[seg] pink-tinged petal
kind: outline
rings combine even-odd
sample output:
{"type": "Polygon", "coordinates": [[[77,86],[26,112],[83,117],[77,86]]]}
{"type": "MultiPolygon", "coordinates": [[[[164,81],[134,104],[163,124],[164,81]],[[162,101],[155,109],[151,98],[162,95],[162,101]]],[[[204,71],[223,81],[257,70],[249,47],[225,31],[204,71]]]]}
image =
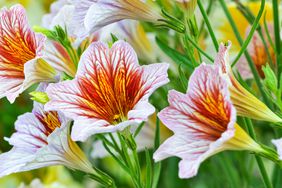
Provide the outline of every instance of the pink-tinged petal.
{"type": "Polygon", "coordinates": [[[219,67],[222,72],[225,73],[229,73],[231,71],[231,67],[229,63],[229,54],[228,52],[231,46],[231,41],[227,41],[229,42],[226,44],[221,43],[219,47],[219,50],[217,55],[215,59],[214,65],[217,67],[219,67]]]}
{"type": "Polygon", "coordinates": [[[272,143],[276,146],[278,155],[279,155],[279,159],[282,160],[282,138],[279,139],[273,140],[272,139],[272,143]]]}
{"type": "Polygon", "coordinates": [[[55,84],[51,84],[47,87],[46,92],[51,100],[46,104],[45,103],[44,109],[47,111],[58,109],[63,112],[66,116],[70,118],[75,119],[79,117],[79,115],[87,115],[89,114],[81,110],[83,110],[84,109],[80,109],[80,104],[76,101],[87,101],[80,95],[80,91],[79,86],[76,82],[70,81],[64,81],[66,82],[62,82],[55,84]]]}
{"type": "Polygon", "coordinates": [[[30,151],[33,152],[44,146],[47,142],[46,143],[47,135],[44,133],[46,132],[46,128],[41,123],[33,113],[26,113],[18,117],[17,121],[15,123],[15,128],[17,132],[12,135],[8,140],[10,144],[19,148],[30,148],[30,151]]]}
{"type": "MultiPolygon", "coordinates": [[[[37,57],[42,55],[42,50],[44,46],[45,37],[43,35],[34,33],[30,28],[28,24],[26,14],[24,8],[20,5],[15,5],[9,9],[5,8],[1,9],[0,16],[0,80],[7,83],[0,85],[0,97],[6,96],[10,102],[14,102],[15,98],[22,92],[26,89],[26,83],[24,83],[26,78],[25,67],[27,63],[34,61],[37,57]]],[[[28,85],[32,83],[28,80],[29,84],[28,85]]]]}
{"type": "MultiPolygon", "coordinates": [[[[149,96],[159,87],[168,82],[167,74],[168,64],[158,64],[150,66],[139,66],[136,54],[130,45],[122,41],[117,41],[110,50],[101,42],[92,43],[84,53],[81,58],[76,76],[74,80],[55,84],[50,84],[46,91],[50,100],[45,106],[45,110],[51,110],[62,111],[67,117],[72,118],[76,121],[93,120],[91,124],[92,128],[87,125],[83,125],[80,121],[81,130],[84,126],[93,130],[91,134],[104,130],[108,132],[111,130],[114,131],[125,128],[119,124],[127,120],[139,122],[147,119],[148,116],[154,112],[152,106],[147,103],[149,96]],[[140,107],[147,107],[146,111],[140,107]],[[97,126],[95,122],[99,122],[97,126]]],[[[79,138],[84,139],[87,131],[83,130],[80,136],[71,136],[76,140],[79,138]]],[[[81,131],[78,127],[76,132],[81,131]]]]}
{"type": "Polygon", "coordinates": [[[155,90],[164,85],[168,83],[169,81],[167,72],[169,67],[169,64],[165,63],[158,63],[156,64],[146,65],[142,66],[143,70],[143,79],[144,85],[143,85],[141,90],[145,90],[146,92],[142,99],[148,99],[148,98],[155,90]]]}

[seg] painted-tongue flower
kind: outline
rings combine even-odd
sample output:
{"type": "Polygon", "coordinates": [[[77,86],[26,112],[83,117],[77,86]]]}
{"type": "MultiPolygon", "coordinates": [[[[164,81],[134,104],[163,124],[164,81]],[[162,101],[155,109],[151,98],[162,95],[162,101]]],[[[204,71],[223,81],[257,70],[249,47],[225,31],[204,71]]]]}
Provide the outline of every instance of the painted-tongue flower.
{"type": "MultiPolygon", "coordinates": [[[[266,40],[266,42],[267,50],[258,32],[256,31],[253,36],[251,41],[247,49],[254,63],[259,74],[262,78],[264,77],[264,73],[263,72],[262,67],[272,63],[272,64],[276,65],[276,61],[275,52],[272,45],[270,44],[269,40],[266,40]]],[[[236,65],[241,76],[245,79],[253,78],[253,74],[248,65],[246,58],[244,56],[240,58],[240,59],[236,65]]],[[[272,24],[268,24],[268,30],[271,40],[274,40],[274,31],[273,26],[272,24]]],[[[262,28],[262,33],[264,38],[267,39],[266,29],[262,28]]],[[[248,30],[247,34],[249,34],[250,27],[248,30]]]]}
{"type": "Polygon", "coordinates": [[[232,103],[233,103],[237,111],[237,114],[241,116],[252,118],[258,120],[273,122],[281,122],[282,120],[280,117],[279,117],[274,113],[263,103],[259,100],[252,94],[243,87],[236,79],[232,72],[231,67],[229,63],[229,56],[228,51],[231,45],[230,41],[227,45],[221,44],[220,45],[219,51],[217,56],[215,60],[214,66],[218,67],[221,71],[222,73],[228,81],[230,86],[229,87],[229,91],[230,89],[232,103]]]}
{"type": "Polygon", "coordinates": [[[167,74],[168,64],[162,63],[143,66],[139,66],[136,54],[128,43],[121,41],[117,41],[110,50],[104,43],[96,42],[92,43],[84,53],[81,58],[76,76],[74,80],[54,84],[50,84],[46,91],[50,100],[45,106],[45,110],[60,110],[68,117],[74,119],[74,123],[72,131],[72,138],[75,140],[84,141],[90,136],[96,133],[112,132],[123,129],[128,126],[138,124],[145,120],[154,112],[154,108],[148,101],[149,96],[158,88],[168,82],[167,74]]]}
{"type": "MultiPolygon", "coordinates": [[[[0,155],[1,164],[0,165],[0,177],[19,172],[27,171],[53,165],[63,165],[69,168],[83,171],[87,173],[92,173],[93,171],[91,164],[76,143],[71,140],[69,132],[70,126],[70,121],[64,115],[59,112],[53,111],[47,112],[43,110],[43,105],[35,101],[32,113],[26,113],[18,117],[18,119],[15,123],[16,132],[9,139],[5,139],[14,147],[10,151],[0,155]]],[[[40,85],[44,87],[46,86],[40,85]]]]}
{"type": "Polygon", "coordinates": [[[249,136],[236,122],[236,110],[232,103],[226,80],[221,77],[219,70],[212,65],[201,64],[194,72],[190,78],[187,94],[183,94],[173,90],[169,92],[169,106],[160,112],[158,115],[161,121],[170,129],[174,132],[174,135],[165,141],[154,154],[155,161],[159,161],[171,156],[177,156],[182,159],[179,164],[179,174],[180,178],[189,178],[196,175],[200,165],[204,160],[213,155],[224,150],[249,150],[255,152],[261,152],[263,149],[253,140],[249,136]]]}
{"type": "Polygon", "coordinates": [[[153,6],[148,3],[146,3],[141,0],[85,0],[81,1],[79,0],[75,0],[74,3],[76,7],[75,23],[77,23],[77,34],[82,37],[90,33],[92,33],[109,24],[120,21],[125,19],[129,19],[145,21],[152,22],[154,23],[163,18],[159,12],[153,6]]]}
{"type": "Polygon", "coordinates": [[[41,58],[45,39],[43,35],[34,33],[29,26],[24,8],[20,5],[15,5],[9,9],[5,8],[1,9],[0,14],[0,98],[5,97],[11,102],[14,102],[15,98],[26,89],[33,84],[42,81],[53,81],[56,74],[56,71],[47,63],[41,58]]]}

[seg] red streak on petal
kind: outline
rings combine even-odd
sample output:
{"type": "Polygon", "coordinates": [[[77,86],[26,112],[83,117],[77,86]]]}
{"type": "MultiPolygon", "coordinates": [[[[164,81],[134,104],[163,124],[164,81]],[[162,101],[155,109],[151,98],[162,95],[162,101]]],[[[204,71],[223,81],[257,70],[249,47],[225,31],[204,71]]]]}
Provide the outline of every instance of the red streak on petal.
{"type": "Polygon", "coordinates": [[[44,114],[35,114],[38,120],[43,124],[45,128],[46,129],[42,131],[47,135],[45,136],[47,136],[51,134],[56,128],[60,128],[61,124],[61,122],[59,118],[58,113],[54,111],[49,111],[51,112],[44,112],[44,114]]]}
{"type": "Polygon", "coordinates": [[[9,10],[3,10],[0,14],[0,70],[1,76],[19,78],[24,78],[23,68],[25,63],[31,59],[35,58],[36,54],[37,45],[36,40],[35,33],[31,31],[27,24],[26,15],[25,17],[25,12],[21,10],[20,11],[19,7],[9,10]],[[6,74],[2,73],[5,71],[6,74]]]}
{"type": "Polygon", "coordinates": [[[115,124],[127,119],[127,115],[129,111],[133,109],[137,102],[141,99],[145,92],[146,91],[141,91],[142,84],[142,72],[141,68],[136,67],[133,65],[128,65],[125,63],[125,59],[121,59],[115,70],[112,64],[108,63],[107,68],[101,65],[97,65],[93,68],[94,72],[87,71],[87,76],[79,79],[79,83],[82,94],[82,97],[88,102],[80,101],[80,107],[88,113],[80,115],[92,117],[105,120],[113,124],[115,124]]]}

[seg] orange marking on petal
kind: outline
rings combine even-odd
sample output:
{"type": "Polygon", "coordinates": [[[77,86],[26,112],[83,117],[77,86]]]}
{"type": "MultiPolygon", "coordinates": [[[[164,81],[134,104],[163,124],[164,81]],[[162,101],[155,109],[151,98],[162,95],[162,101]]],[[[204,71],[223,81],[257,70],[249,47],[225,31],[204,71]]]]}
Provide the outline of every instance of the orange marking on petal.
{"type": "Polygon", "coordinates": [[[191,120],[196,122],[199,128],[191,127],[191,129],[198,130],[196,131],[205,133],[199,137],[210,140],[217,140],[226,129],[230,121],[230,111],[225,105],[224,96],[217,87],[213,92],[205,91],[200,90],[197,96],[191,98],[193,104],[190,104],[190,107],[195,110],[192,114],[187,114],[191,120]]]}
{"type": "Polygon", "coordinates": [[[86,100],[80,101],[80,106],[88,112],[88,114],[82,114],[92,117],[100,119],[104,119],[112,124],[116,124],[122,121],[127,119],[127,115],[129,111],[133,109],[133,108],[139,100],[144,94],[144,91],[140,90],[143,84],[142,81],[142,72],[139,68],[135,67],[130,67],[130,71],[129,69],[122,59],[119,63],[118,67],[115,71],[113,66],[109,64],[110,68],[106,68],[98,65],[94,67],[95,73],[91,72],[88,72],[89,77],[80,78],[79,82],[82,93],[82,97],[86,100]]]}
{"type": "Polygon", "coordinates": [[[57,128],[60,128],[61,124],[61,122],[59,118],[58,113],[54,111],[49,111],[51,112],[46,112],[43,114],[36,114],[36,116],[38,119],[44,126],[46,130],[45,134],[48,136],[49,135],[57,128]]]}
{"type": "Polygon", "coordinates": [[[6,71],[10,73],[6,75],[0,75],[3,76],[17,78],[24,78],[24,72],[23,74],[24,65],[26,62],[34,58],[35,58],[37,46],[35,33],[31,31],[27,24],[27,22],[24,10],[17,7],[10,10],[3,10],[0,14],[0,72],[6,71]]]}

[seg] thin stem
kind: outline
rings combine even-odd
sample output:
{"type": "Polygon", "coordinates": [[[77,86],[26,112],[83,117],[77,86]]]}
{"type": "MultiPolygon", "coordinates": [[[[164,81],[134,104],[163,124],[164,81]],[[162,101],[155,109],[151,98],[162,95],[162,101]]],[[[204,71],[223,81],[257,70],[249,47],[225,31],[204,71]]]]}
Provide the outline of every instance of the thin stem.
{"type": "MultiPolygon", "coordinates": [[[[268,103],[267,96],[264,91],[263,88],[262,84],[260,80],[260,78],[253,61],[250,55],[246,49],[245,50],[244,52],[249,66],[252,72],[257,86],[259,90],[262,95],[263,99],[266,103],[268,103]]],[[[230,13],[224,0],[219,0],[220,3],[233,30],[234,34],[235,34],[238,41],[241,46],[243,45],[243,40],[235,23],[230,13]]],[[[261,0],[264,1],[261,3],[265,2],[265,0],[261,0]]]]}
{"type": "MultiPolygon", "coordinates": [[[[272,185],[266,171],[265,167],[261,158],[262,157],[260,157],[256,155],[255,157],[257,162],[263,179],[265,186],[265,187],[270,188],[272,188],[272,185]]],[[[248,129],[248,131],[251,137],[255,140],[256,140],[256,135],[254,130],[253,125],[251,120],[247,118],[244,118],[246,124],[248,129]]]]}
{"type": "Polygon", "coordinates": [[[277,56],[278,70],[278,78],[280,78],[280,77],[282,66],[280,59],[281,61],[281,49],[280,32],[280,27],[279,16],[279,12],[278,8],[279,6],[278,0],[272,0],[273,15],[274,19],[274,26],[275,42],[277,56]]]}
{"type": "Polygon", "coordinates": [[[187,34],[186,36],[187,40],[202,54],[209,60],[212,62],[214,62],[214,59],[208,54],[201,49],[197,44],[197,43],[192,40],[191,37],[190,38],[187,34]]]}
{"type": "MultiPolygon", "coordinates": [[[[212,9],[212,5],[214,5],[213,0],[210,0],[208,6],[208,8],[206,10],[207,15],[209,15],[212,9]]],[[[204,21],[202,21],[200,27],[199,32],[200,30],[200,34],[198,35],[201,35],[203,33],[204,29],[204,21]]]]}
{"type": "Polygon", "coordinates": [[[198,0],[197,2],[202,15],[207,26],[207,28],[211,37],[212,40],[215,48],[218,53],[219,45],[217,41],[216,37],[211,26],[210,22],[208,18],[208,16],[201,2],[201,0],[198,0]]]}
{"type": "Polygon", "coordinates": [[[259,22],[263,14],[265,6],[265,0],[262,0],[261,3],[260,9],[258,14],[247,37],[244,43],[242,44],[241,45],[241,49],[237,56],[236,57],[233,63],[232,62],[232,67],[237,63],[241,56],[246,50],[246,49],[252,38],[256,30],[259,25],[259,22]]]}

